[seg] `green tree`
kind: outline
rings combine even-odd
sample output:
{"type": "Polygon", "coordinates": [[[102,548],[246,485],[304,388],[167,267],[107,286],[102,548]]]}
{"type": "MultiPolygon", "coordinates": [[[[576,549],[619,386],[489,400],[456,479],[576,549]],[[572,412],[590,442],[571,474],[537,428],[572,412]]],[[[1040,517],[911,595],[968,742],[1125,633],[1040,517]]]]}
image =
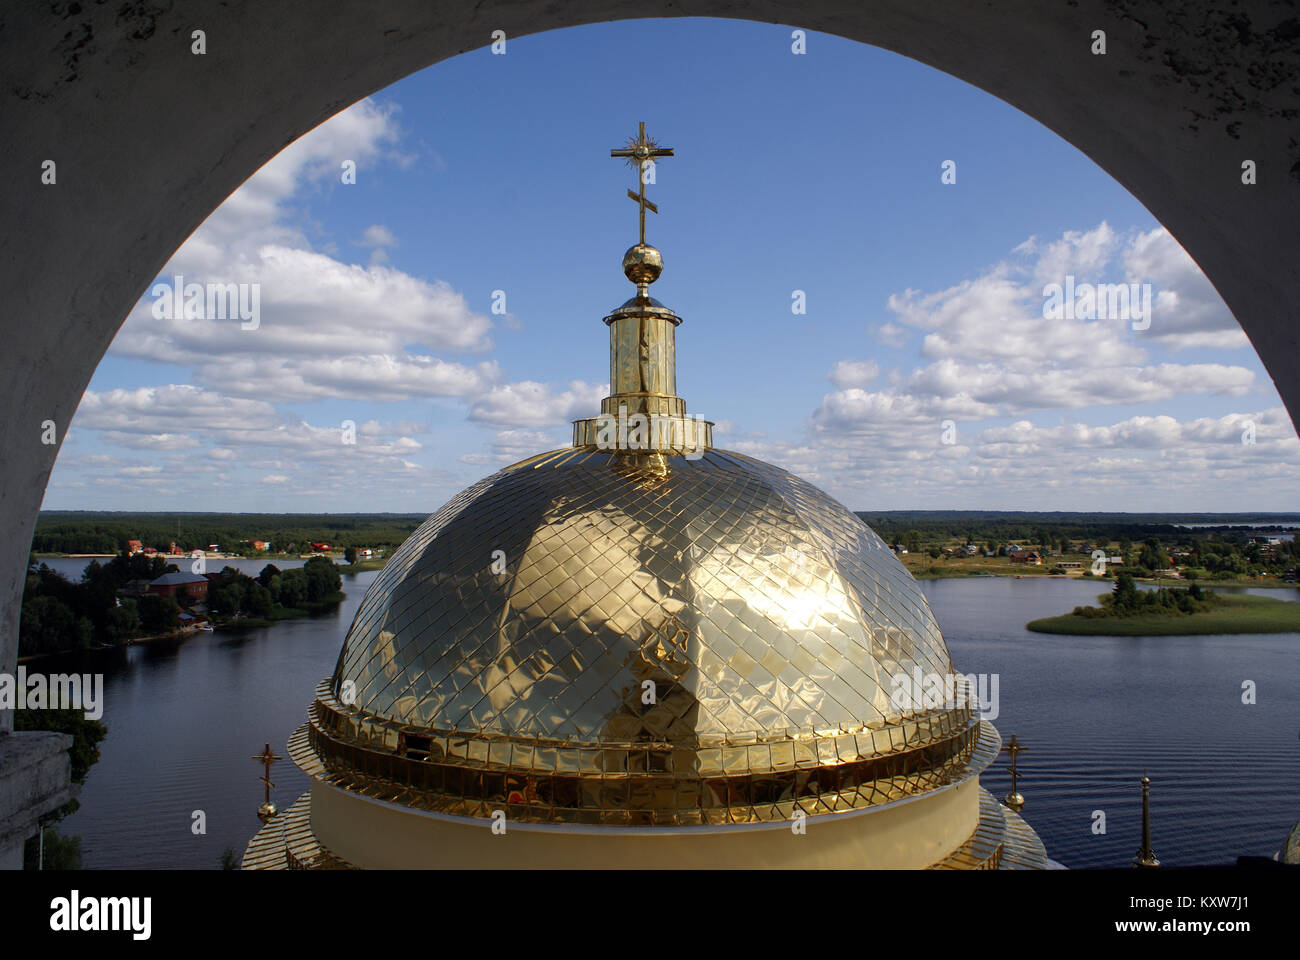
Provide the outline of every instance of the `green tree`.
{"type": "Polygon", "coordinates": [[[273,611],[273,603],[271,592],[266,588],[254,581],[249,587],[244,600],[244,609],[249,615],[264,619],[271,618],[273,611]]]}
{"type": "Polygon", "coordinates": [[[302,569],[307,582],[307,599],[311,601],[320,601],[339,592],[342,583],[337,564],[325,557],[313,557],[307,561],[302,569]]]}
{"type": "Polygon", "coordinates": [[[1142,547],[1139,553],[1139,566],[1151,571],[1166,570],[1170,565],[1168,557],[1159,541],[1155,539],[1148,539],[1142,547]]]}
{"type": "Polygon", "coordinates": [[[344,549],[344,557],[346,562],[350,565],[355,564],[357,559],[357,551],[355,547],[350,546],[344,549]]]}
{"type": "Polygon", "coordinates": [[[122,598],[117,605],[110,607],[105,618],[104,635],[107,641],[114,644],[119,644],[134,636],[140,631],[142,624],[136,599],[122,598]]]}
{"type": "Polygon", "coordinates": [[[87,618],[77,616],[73,608],[54,596],[38,595],[24,602],[20,612],[19,653],[25,655],[61,652],[87,648],[92,644],[93,626],[87,618]]]}
{"type": "Polygon", "coordinates": [[[1112,593],[1112,605],[1119,610],[1135,610],[1139,601],[1138,592],[1132,576],[1126,573],[1120,573],[1117,578],[1112,593]]]}
{"type": "Polygon", "coordinates": [[[163,633],[174,629],[178,626],[180,609],[174,598],[155,594],[145,594],[137,603],[139,615],[143,629],[150,634],[163,633]]]}
{"type": "Polygon", "coordinates": [[[307,600],[307,578],[302,567],[284,571],[280,576],[280,602],[282,606],[289,608],[298,607],[307,600]]]}

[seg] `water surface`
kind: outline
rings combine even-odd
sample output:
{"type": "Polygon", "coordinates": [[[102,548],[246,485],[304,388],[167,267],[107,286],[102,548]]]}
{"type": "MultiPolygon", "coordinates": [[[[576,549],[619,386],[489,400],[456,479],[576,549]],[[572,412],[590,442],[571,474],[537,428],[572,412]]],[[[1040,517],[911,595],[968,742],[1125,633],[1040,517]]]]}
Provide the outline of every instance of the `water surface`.
{"type": "MultiPolygon", "coordinates": [[[[921,584],[962,672],[1000,674],[998,727],[1006,739],[1012,732],[1030,748],[1021,757],[1027,820],[1039,831],[1053,857],[1071,867],[1126,867],[1139,843],[1140,777],[1144,771],[1152,778],[1153,846],[1165,864],[1225,863],[1243,854],[1272,856],[1300,814],[1300,634],[1141,638],[1069,637],[1028,633],[1025,622],[1093,602],[1106,583],[1040,577],[1021,579],[982,577],[928,581],[921,584]],[[1242,681],[1257,683],[1257,704],[1242,705],[1242,681]],[[1105,812],[1106,834],[1093,834],[1094,811],[1105,812]]],[[[226,845],[240,852],[259,825],[254,812],[261,799],[260,768],[251,758],[267,741],[281,755],[288,735],[302,722],[316,683],[330,674],[362,594],[378,572],[344,576],[345,601],[335,613],[236,634],[199,634],[179,643],[147,645],[85,658],[105,674],[107,737],[81,796],[82,809],[59,828],[82,836],[86,867],[214,868],[226,845]],[[206,813],[206,835],[192,833],[193,812],[206,813]]],[[[283,808],[306,789],[308,779],[285,759],[274,767],[275,799],[283,808]]],[[[1000,763],[982,778],[996,796],[1008,792],[1009,782],[1000,763]]],[[[254,575],[267,561],[244,561],[254,575]]],[[[1290,598],[1294,592],[1252,591],[1290,598]]]]}

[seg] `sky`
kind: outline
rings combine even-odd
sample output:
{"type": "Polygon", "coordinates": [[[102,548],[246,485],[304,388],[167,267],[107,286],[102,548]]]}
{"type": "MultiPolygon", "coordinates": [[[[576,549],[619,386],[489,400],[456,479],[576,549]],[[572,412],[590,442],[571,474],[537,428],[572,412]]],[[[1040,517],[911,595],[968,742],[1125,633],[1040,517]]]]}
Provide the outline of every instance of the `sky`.
{"type": "Polygon", "coordinates": [[[84,395],[51,477],[43,508],[87,510],[430,513],[480,476],[571,441],[570,420],[595,415],[608,389],[608,313],[635,292],[619,269],[624,250],[637,240],[636,173],[610,155],[646,121],[648,134],[676,152],[655,167],[646,234],[666,263],[652,294],[677,311],[678,390],[690,413],[715,421],[715,445],[771,461],[822,487],[853,510],[944,509],[1249,512],[1293,510],[1300,487],[1300,442],[1268,375],[1233,317],[1188,255],[1132,195],[1073,146],[1006,103],[932,68],[877,48],[811,32],[797,54],[791,26],[690,19],[623,21],[509,39],[501,55],[486,47],[425,69],[349,107],[294,142],[238,188],[178,249],[158,280],[237,285],[258,296],[256,322],[169,309],[154,285],[131,311],[84,395]],[[1146,316],[1049,309],[1050,284],[1135,284],[1151,298],[1146,316]],[[640,80],[627,69],[631,56],[651,65],[640,80]]]}

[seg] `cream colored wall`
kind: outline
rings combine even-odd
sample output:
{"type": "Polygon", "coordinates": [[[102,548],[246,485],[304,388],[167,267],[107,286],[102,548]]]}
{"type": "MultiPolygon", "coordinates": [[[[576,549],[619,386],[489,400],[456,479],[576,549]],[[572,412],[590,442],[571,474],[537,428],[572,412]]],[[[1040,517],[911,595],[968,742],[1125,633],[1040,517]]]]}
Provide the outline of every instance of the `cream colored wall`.
{"type": "Polygon", "coordinates": [[[725,833],[620,836],[617,828],[581,828],[583,832],[538,831],[507,823],[505,835],[493,835],[487,821],[480,824],[447,819],[376,801],[314,781],[311,788],[312,830],[321,843],[353,864],[374,869],[465,868],[592,868],[596,869],[791,868],[924,868],[944,857],[971,836],[978,822],[979,784],[974,780],[894,806],[827,820],[809,819],[805,835],[795,835],[788,826],[767,830],[742,829],[725,833]]]}

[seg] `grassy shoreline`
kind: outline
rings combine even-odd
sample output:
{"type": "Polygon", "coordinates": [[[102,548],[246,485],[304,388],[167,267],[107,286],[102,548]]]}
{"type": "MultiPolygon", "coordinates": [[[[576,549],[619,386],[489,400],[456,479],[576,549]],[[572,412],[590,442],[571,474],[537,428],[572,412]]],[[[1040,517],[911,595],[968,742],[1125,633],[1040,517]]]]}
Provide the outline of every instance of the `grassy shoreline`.
{"type": "Polygon", "coordinates": [[[1070,614],[1033,620],[1026,624],[1026,629],[1037,633],[1084,636],[1170,636],[1300,632],[1300,603],[1284,601],[1276,598],[1245,595],[1222,595],[1213,609],[1190,614],[1146,613],[1120,617],[1086,617],[1070,614]]]}
{"type": "MultiPolygon", "coordinates": [[[[1049,569],[1058,559],[1073,560],[1085,563],[1085,571],[1092,561],[1084,555],[1048,559],[1042,566],[1013,564],[1006,557],[955,557],[931,558],[922,554],[905,554],[898,558],[917,581],[988,576],[1028,579],[1043,578],[1053,580],[1092,581],[1103,587],[1114,583],[1114,576],[1087,577],[1078,569],[1062,574],[1052,574],[1049,569]]],[[[1203,587],[1226,587],[1298,590],[1300,586],[1286,583],[1279,577],[1244,577],[1237,579],[1196,579],[1146,578],[1135,578],[1136,582],[1157,586],[1187,587],[1196,582],[1203,587]]]]}
{"type": "Polygon", "coordinates": [[[388,557],[374,559],[360,560],[352,564],[339,564],[339,572],[342,574],[350,574],[381,569],[387,564],[388,557]]]}

